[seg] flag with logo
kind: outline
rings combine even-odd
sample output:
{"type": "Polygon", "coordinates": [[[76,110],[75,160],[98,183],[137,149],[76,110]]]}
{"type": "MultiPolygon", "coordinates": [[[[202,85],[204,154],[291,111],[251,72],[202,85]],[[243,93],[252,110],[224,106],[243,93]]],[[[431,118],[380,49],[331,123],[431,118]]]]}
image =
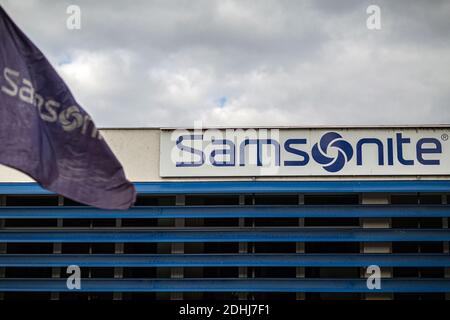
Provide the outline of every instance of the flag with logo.
{"type": "Polygon", "coordinates": [[[91,118],[78,104],[66,85],[42,53],[15,24],[0,5],[0,163],[23,172],[30,176],[46,189],[82,203],[105,209],[125,209],[131,206],[135,200],[136,195],[134,187],[126,178],[122,166],[98,131],[91,118]]]}

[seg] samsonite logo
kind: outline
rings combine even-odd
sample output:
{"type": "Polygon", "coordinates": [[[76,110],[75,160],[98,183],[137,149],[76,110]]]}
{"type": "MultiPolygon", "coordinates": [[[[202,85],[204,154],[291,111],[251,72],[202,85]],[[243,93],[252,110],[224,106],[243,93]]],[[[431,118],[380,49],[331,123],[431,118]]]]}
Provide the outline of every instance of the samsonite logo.
{"type": "Polygon", "coordinates": [[[206,131],[172,134],[172,142],[171,159],[175,167],[189,169],[192,173],[194,168],[206,167],[219,169],[223,172],[230,172],[234,168],[240,170],[237,175],[246,175],[245,168],[258,168],[269,167],[289,170],[289,175],[294,175],[298,170],[303,169],[320,170],[325,173],[339,173],[344,172],[351,163],[351,170],[356,170],[367,167],[372,169],[368,173],[383,167],[387,169],[391,168],[405,167],[412,168],[416,166],[439,167],[442,159],[444,139],[437,135],[418,136],[416,131],[412,136],[404,132],[391,130],[389,136],[383,132],[371,135],[357,135],[358,130],[341,132],[332,131],[324,132],[319,135],[310,133],[306,130],[289,130],[280,132],[271,130],[263,132],[256,130],[254,135],[241,130],[234,131],[216,130],[212,133],[206,131]]]}

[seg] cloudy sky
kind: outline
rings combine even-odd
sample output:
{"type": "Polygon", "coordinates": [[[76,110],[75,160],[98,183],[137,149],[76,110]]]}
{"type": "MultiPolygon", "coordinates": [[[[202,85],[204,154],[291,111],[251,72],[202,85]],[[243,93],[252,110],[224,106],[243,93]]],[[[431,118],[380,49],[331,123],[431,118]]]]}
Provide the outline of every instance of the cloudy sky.
{"type": "Polygon", "coordinates": [[[44,53],[69,85],[78,101],[92,116],[99,127],[191,126],[200,119],[205,126],[284,125],[420,124],[450,123],[450,1],[429,0],[380,1],[348,0],[344,1],[256,0],[98,0],[94,1],[28,0],[0,0],[1,4],[19,26],[44,53]],[[70,30],[66,27],[67,7],[74,4],[81,8],[81,30],[70,30]],[[381,7],[381,30],[369,30],[366,25],[368,6],[373,4],[381,7]]]}

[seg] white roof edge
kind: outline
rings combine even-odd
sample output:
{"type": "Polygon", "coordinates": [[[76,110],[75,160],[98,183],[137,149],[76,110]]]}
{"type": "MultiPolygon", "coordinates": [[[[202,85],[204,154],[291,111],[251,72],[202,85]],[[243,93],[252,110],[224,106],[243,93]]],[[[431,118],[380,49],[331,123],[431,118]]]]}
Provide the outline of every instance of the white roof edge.
{"type": "MultiPolygon", "coordinates": [[[[328,125],[294,126],[206,126],[201,129],[350,129],[357,128],[355,129],[387,128],[385,129],[394,128],[408,128],[412,129],[417,128],[431,128],[429,129],[438,128],[450,128],[450,124],[417,124],[413,125],[407,124],[402,125],[328,125]]],[[[165,127],[157,127],[150,126],[148,127],[99,127],[100,130],[172,130],[181,129],[191,130],[197,128],[191,127],[175,127],[171,126],[165,127]]]]}

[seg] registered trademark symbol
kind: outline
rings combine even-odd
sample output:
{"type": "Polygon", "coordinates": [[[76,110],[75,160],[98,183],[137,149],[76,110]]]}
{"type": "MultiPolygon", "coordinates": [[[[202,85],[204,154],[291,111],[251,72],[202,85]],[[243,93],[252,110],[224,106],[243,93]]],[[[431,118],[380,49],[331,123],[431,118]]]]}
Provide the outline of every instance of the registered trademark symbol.
{"type": "Polygon", "coordinates": [[[445,133],[441,135],[441,139],[444,141],[447,141],[449,137],[448,134],[445,133]]]}

